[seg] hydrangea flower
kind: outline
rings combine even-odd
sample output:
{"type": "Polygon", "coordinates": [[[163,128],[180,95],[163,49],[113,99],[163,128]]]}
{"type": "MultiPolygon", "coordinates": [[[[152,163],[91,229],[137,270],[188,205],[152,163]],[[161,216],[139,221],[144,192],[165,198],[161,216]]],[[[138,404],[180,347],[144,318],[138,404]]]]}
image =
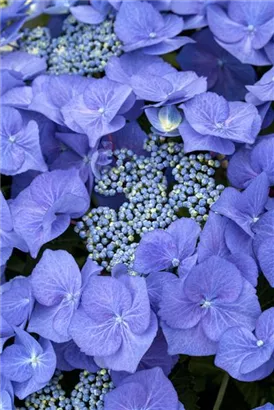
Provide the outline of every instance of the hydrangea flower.
{"type": "Polygon", "coordinates": [[[188,218],[182,218],[172,223],[166,230],[160,229],[156,229],[145,234],[142,238],[136,250],[133,268],[136,271],[142,274],[149,274],[174,267],[178,268],[179,272],[184,269],[191,260],[196,247],[196,243],[200,233],[200,227],[196,222],[188,218]]]}
{"type": "Polygon", "coordinates": [[[139,371],[123,380],[121,384],[105,396],[105,410],[120,410],[138,408],[145,410],[167,410],[184,410],[184,406],[178,401],[178,396],[171,382],[166,377],[163,372],[158,366],[152,369],[139,371]]]}
{"type": "Polygon", "coordinates": [[[269,60],[263,49],[270,40],[274,32],[274,23],[273,10],[271,1],[260,0],[255,2],[237,1],[236,3],[232,1],[228,2],[227,12],[218,5],[212,5],[207,11],[207,16],[210,29],[216,38],[217,43],[241,61],[241,62],[260,66],[269,64],[269,60]]]}
{"type": "Polygon", "coordinates": [[[1,374],[0,379],[1,385],[0,383],[1,388],[0,403],[0,408],[4,410],[14,410],[14,395],[12,383],[5,377],[1,374]]]}
{"type": "Polygon", "coordinates": [[[111,369],[111,370],[134,372],[143,356],[152,344],[157,332],[157,322],[155,314],[151,311],[146,287],[146,283],[144,278],[123,275],[118,279],[111,277],[91,277],[83,292],[80,307],[73,316],[71,325],[69,330],[75,343],[79,346],[82,352],[94,356],[95,361],[98,366],[111,369]]]}
{"type": "Polygon", "coordinates": [[[16,109],[9,107],[2,107],[2,117],[0,133],[1,135],[1,150],[4,154],[1,163],[1,172],[6,175],[15,175],[29,170],[46,171],[47,167],[42,154],[39,139],[39,129],[37,123],[34,121],[29,121],[24,127],[22,115],[16,109]]]}
{"type": "Polygon", "coordinates": [[[72,6],[78,1],[76,0],[47,0],[47,3],[45,9],[44,7],[44,12],[48,14],[65,14],[69,11],[70,11],[72,6]]]}
{"type": "Polygon", "coordinates": [[[253,248],[258,260],[261,269],[264,274],[270,285],[270,286],[274,287],[274,275],[273,252],[274,230],[274,209],[270,209],[270,210],[262,215],[258,221],[254,226],[253,230],[255,235],[253,243],[253,248]]]}
{"type": "Polygon", "coordinates": [[[265,172],[263,172],[257,176],[243,192],[239,192],[237,189],[230,187],[226,188],[222,193],[220,197],[212,207],[213,211],[225,216],[233,221],[243,229],[246,233],[252,237],[254,237],[253,229],[256,223],[264,212],[266,203],[268,198],[269,188],[269,183],[268,178],[265,172]]]}
{"type": "Polygon", "coordinates": [[[70,371],[76,369],[84,369],[92,373],[98,372],[98,367],[95,363],[93,358],[80,351],[80,349],[72,339],[70,341],[62,343],[52,343],[56,354],[57,363],[56,365],[57,369],[64,371],[70,371]]]}
{"type": "Polygon", "coordinates": [[[112,162],[112,146],[111,142],[105,141],[102,142],[99,148],[99,142],[94,148],[90,149],[87,135],[83,134],[69,133],[55,133],[55,138],[65,144],[69,149],[63,150],[52,164],[50,168],[53,169],[66,169],[75,168],[79,169],[79,174],[82,180],[86,185],[90,194],[92,193],[94,181],[95,178],[100,179],[101,175],[99,170],[112,162]]]}
{"type": "Polygon", "coordinates": [[[117,82],[131,86],[131,82],[132,78],[136,75],[142,77],[149,74],[155,76],[155,73],[161,73],[162,77],[168,74],[176,73],[177,71],[174,67],[166,62],[160,57],[156,56],[152,56],[143,54],[141,50],[137,50],[132,52],[126,53],[119,57],[115,56],[111,57],[105,69],[106,75],[109,79],[117,82]]]}
{"type": "Polygon", "coordinates": [[[209,0],[192,0],[188,1],[188,0],[181,1],[175,0],[171,0],[171,12],[184,16],[184,29],[187,30],[205,27],[208,25],[207,18],[207,10],[210,5],[217,3],[224,5],[227,1],[209,0]]]}
{"type": "Polygon", "coordinates": [[[12,326],[18,326],[25,325],[29,319],[33,310],[34,300],[31,287],[29,278],[21,276],[18,276],[1,286],[1,314],[8,324],[12,326]]]}
{"type": "Polygon", "coordinates": [[[180,113],[177,109],[175,105],[169,105],[164,107],[158,108],[153,107],[145,109],[146,116],[152,125],[151,131],[163,136],[168,137],[172,137],[180,135],[178,128],[182,120],[182,117],[180,113]]]}
{"type": "Polygon", "coordinates": [[[185,354],[195,356],[203,356],[215,354],[217,350],[218,342],[227,329],[234,326],[243,326],[252,331],[255,326],[255,322],[261,311],[255,290],[249,282],[245,280],[235,265],[217,256],[212,256],[194,267],[184,280],[174,277],[174,279],[164,283],[159,314],[163,331],[167,341],[169,354],[185,354]]]}
{"type": "Polygon", "coordinates": [[[58,343],[68,341],[71,337],[68,330],[74,313],[78,307],[82,291],[83,280],[78,266],[73,257],[68,252],[60,250],[55,251],[49,250],[45,250],[41,259],[34,269],[31,276],[31,284],[34,297],[37,302],[29,322],[28,331],[37,333],[41,336],[58,343]]]}
{"type": "Polygon", "coordinates": [[[103,22],[106,18],[108,14],[112,9],[111,5],[108,1],[96,0],[89,0],[90,5],[82,5],[70,7],[70,11],[77,20],[89,24],[99,24],[103,22]]]}
{"type": "Polygon", "coordinates": [[[257,407],[254,409],[252,410],[272,410],[274,409],[274,405],[270,403],[266,403],[265,405],[258,407],[257,407]]]}
{"type": "Polygon", "coordinates": [[[15,232],[13,227],[13,223],[10,210],[9,205],[6,200],[1,191],[0,192],[0,232],[1,236],[0,251],[0,266],[4,266],[7,261],[11,255],[14,247],[15,247],[27,253],[28,248],[26,244],[22,238],[15,232]]]}
{"type": "Polygon", "coordinates": [[[30,334],[19,328],[15,329],[16,334],[15,343],[12,345],[5,348],[0,358],[2,372],[5,377],[13,382],[14,392],[19,399],[23,399],[32,393],[44,387],[54,374],[56,363],[56,357],[51,343],[46,339],[41,338],[37,342],[30,334]]]}
{"type": "Polygon", "coordinates": [[[224,154],[232,154],[235,149],[234,143],[245,143],[252,144],[260,130],[261,124],[261,120],[257,110],[253,105],[242,102],[227,102],[223,97],[211,92],[208,92],[197,95],[193,98],[180,106],[184,111],[186,119],[179,127],[180,132],[183,139],[185,152],[189,152],[199,150],[206,150],[213,151],[224,154]]]}
{"type": "Polygon", "coordinates": [[[120,85],[106,78],[91,80],[93,82],[80,94],[68,102],[61,110],[64,117],[65,123],[71,129],[79,133],[84,133],[88,135],[90,147],[94,147],[102,136],[121,129],[125,124],[125,119],[123,115],[126,112],[134,105],[135,99],[132,93],[131,88],[126,85],[120,85]]]}
{"type": "Polygon", "coordinates": [[[125,52],[141,49],[145,54],[154,55],[164,54],[175,50],[192,41],[189,37],[182,36],[178,36],[182,31],[184,26],[183,19],[171,13],[163,15],[150,4],[146,1],[140,2],[123,2],[117,14],[115,25],[115,31],[120,40],[125,44],[123,48],[125,52]]]}
{"type": "Polygon", "coordinates": [[[5,46],[17,40],[20,36],[19,30],[23,25],[25,23],[28,10],[30,6],[25,0],[19,0],[13,2],[6,7],[1,9],[0,18],[1,33],[0,46],[1,47],[5,46]]]}
{"type": "Polygon", "coordinates": [[[254,334],[247,327],[237,326],[227,330],[223,335],[220,340],[215,360],[215,364],[225,370],[234,378],[241,381],[251,381],[260,380],[266,377],[274,371],[274,308],[270,308],[262,313],[256,322],[256,326],[254,334]]]}
{"type": "Polygon", "coordinates": [[[25,84],[25,81],[29,81],[42,72],[46,70],[46,61],[42,58],[20,51],[14,51],[16,52],[6,53],[1,56],[1,64],[0,73],[2,82],[1,93],[1,104],[7,106],[13,106],[11,107],[26,109],[31,101],[32,95],[32,91],[31,87],[25,84]]]}
{"type": "Polygon", "coordinates": [[[161,76],[153,74],[139,73],[131,78],[131,85],[133,90],[137,97],[148,101],[157,102],[151,105],[157,107],[164,105],[169,105],[176,104],[190,100],[196,95],[205,92],[207,88],[207,83],[205,77],[199,77],[192,71],[188,71],[184,72],[175,72],[161,76]]]}
{"type": "Polygon", "coordinates": [[[229,249],[226,242],[226,228],[230,221],[226,218],[216,214],[214,212],[210,212],[209,217],[201,233],[197,249],[198,262],[201,262],[212,256],[218,256],[227,260],[235,265],[241,273],[243,277],[251,283],[254,287],[257,286],[258,270],[257,265],[254,258],[241,249],[234,249],[233,253],[229,249]]]}
{"type": "Polygon", "coordinates": [[[76,218],[82,216],[87,210],[89,206],[90,200],[88,193],[76,169],[69,170],[58,170],[50,172],[46,172],[36,177],[29,186],[20,193],[13,201],[11,205],[11,210],[14,226],[14,230],[24,239],[28,246],[32,257],[36,257],[42,245],[47,242],[57,237],[66,230],[70,222],[70,218],[76,218]]]}
{"type": "MultiPolygon", "coordinates": [[[[179,358],[178,354],[172,356],[168,354],[167,349],[168,348],[166,340],[161,329],[159,329],[157,334],[152,344],[141,360],[138,366],[137,371],[155,368],[156,367],[160,367],[165,375],[168,376],[179,358]]],[[[119,372],[111,371],[111,377],[113,382],[116,387],[122,382],[124,378],[130,375],[128,372],[119,372]]]]}
{"type": "Polygon", "coordinates": [[[221,47],[215,42],[212,34],[208,28],[196,33],[191,37],[197,42],[194,44],[189,44],[182,48],[176,59],[183,70],[194,70],[198,75],[207,77],[208,90],[224,96],[227,100],[232,101],[243,100],[246,93],[245,84],[253,84],[256,80],[256,73],[252,66],[242,63],[228,52],[221,47]]]}
{"type": "Polygon", "coordinates": [[[259,175],[263,172],[268,176],[270,186],[274,184],[274,134],[270,134],[258,140],[258,143],[251,148],[247,147],[241,149],[236,152],[229,161],[227,172],[228,179],[234,188],[244,189],[259,175]]]}
{"type": "Polygon", "coordinates": [[[42,114],[51,120],[61,125],[65,125],[63,116],[61,110],[61,108],[67,104],[71,99],[75,99],[78,95],[83,93],[83,92],[93,80],[77,75],[63,74],[59,76],[51,75],[40,75],[33,81],[32,86],[33,97],[29,106],[29,110],[33,110],[42,114]]]}
{"type": "Polygon", "coordinates": [[[274,68],[272,68],[264,74],[259,81],[252,85],[247,85],[246,89],[250,92],[246,94],[245,99],[248,103],[251,103],[258,107],[259,114],[260,114],[262,119],[264,128],[271,124],[274,116],[273,111],[271,108],[271,103],[274,99],[274,68]]]}

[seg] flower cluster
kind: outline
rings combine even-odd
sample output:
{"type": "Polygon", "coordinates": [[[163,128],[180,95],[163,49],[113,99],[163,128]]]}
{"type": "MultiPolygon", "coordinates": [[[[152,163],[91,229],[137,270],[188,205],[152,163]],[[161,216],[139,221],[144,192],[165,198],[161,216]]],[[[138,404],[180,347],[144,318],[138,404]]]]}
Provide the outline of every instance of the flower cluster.
{"type": "Polygon", "coordinates": [[[0,2],[1,114],[0,132],[2,188],[0,195],[0,265],[1,269],[0,344],[0,408],[7,410],[136,410],[186,410],[231,408],[230,396],[235,393],[237,409],[273,410],[271,385],[274,371],[274,314],[273,299],[274,277],[274,135],[273,131],[274,71],[274,20],[273,5],[269,0],[209,1],[151,0],[19,0],[0,2]],[[257,392],[251,400],[245,393],[248,385],[257,392]]]}

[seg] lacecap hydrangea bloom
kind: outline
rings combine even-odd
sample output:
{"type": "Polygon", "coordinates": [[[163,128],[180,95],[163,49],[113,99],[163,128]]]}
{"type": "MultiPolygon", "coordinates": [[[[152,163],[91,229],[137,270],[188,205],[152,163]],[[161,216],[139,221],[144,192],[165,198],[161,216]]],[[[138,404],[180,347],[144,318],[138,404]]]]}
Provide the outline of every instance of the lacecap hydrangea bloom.
{"type": "Polygon", "coordinates": [[[273,130],[274,60],[274,8],[271,0],[0,0],[1,149],[0,238],[0,366],[0,408],[4,410],[215,410],[238,409],[273,410],[274,338],[273,330],[274,244],[274,138],[273,130]]]}

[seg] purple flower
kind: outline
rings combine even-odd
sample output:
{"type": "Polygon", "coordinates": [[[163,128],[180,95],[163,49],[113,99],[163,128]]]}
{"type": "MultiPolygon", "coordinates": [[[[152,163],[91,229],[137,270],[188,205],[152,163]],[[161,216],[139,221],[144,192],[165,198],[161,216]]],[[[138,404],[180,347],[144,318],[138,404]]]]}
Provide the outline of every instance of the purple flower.
{"type": "Polygon", "coordinates": [[[1,374],[0,378],[1,388],[0,404],[0,408],[4,410],[14,410],[14,395],[12,383],[5,377],[1,374]]]}
{"type": "Polygon", "coordinates": [[[138,408],[144,410],[184,410],[183,405],[178,400],[177,394],[172,384],[158,366],[152,369],[139,371],[133,375],[129,376],[123,380],[121,384],[105,396],[105,410],[120,410],[138,408]]]}
{"type": "Polygon", "coordinates": [[[274,101],[274,68],[272,68],[264,74],[260,80],[253,85],[247,86],[246,87],[249,92],[262,102],[274,101]]]}
{"type": "Polygon", "coordinates": [[[188,218],[182,218],[172,223],[166,230],[160,229],[156,229],[145,234],[142,238],[136,250],[133,269],[142,274],[148,274],[175,267],[181,270],[188,258],[192,256],[196,247],[196,243],[200,233],[200,227],[196,222],[188,218]]]}
{"type": "Polygon", "coordinates": [[[142,2],[123,2],[117,14],[115,25],[115,31],[118,37],[124,44],[124,51],[127,52],[140,49],[146,54],[153,55],[165,54],[175,50],[192,41],[189,37],[177,36],[183,29],[183,19],[173,14],[162,14],[146,1],[142,2]]]}
{"type": "Polygon", "coordinates": [[[230,182],[234,187],[241,189],[245,188],[259,175],[263,172],[268,176],[270,186],[274,184],[274,134],[271,134],[259,139],[257,144],[251,149],[247,147],[239,150],[230,159],[227,171],[227,175],[230,182]]]}
{"type": "Polygon", "coordinates": [[[13,227],[13,223],[9,206],[1,191],[0,192],[0,232],[1,236],[0,251],[0,266],[3,266],[11,256],[14,247],[15,247],[27,253],[28,248],[24,240],[14,231],[13,227]]]}
{"type": "Polygon", "coordinates": [[[83,215],[87,210],[89,206],[90,200],[88,193],[76,169],[66,170],[67,171],[58,170],[38,175],[27,188],[22,191],[13,201],[11,205],[11,210],[15,232],[19,234],[26,242],[29,248],[32,257],[36,257],[42,245],[59,236],[66,230],[70,223],[70,218],[77,218],[83,215]]]}
{"type": "Polygon", "coordinates": [[[37,123],[34,121],[29,121],[26,126],[23,123],[23,119],[20,113],[16,109],[8,107],[2,107],[2,117],[0,133],[1,135],[1,150],[4,154],[2,157],[1,172],[6,175],[15,175],[29,170],[46,171],[47,167],[42,154],[39,139],[39,129],[37,123]]]}
{"type": "Polygon", "coordinates": [[[97,372],[98,367],[95,363],[93,358],[80,351],[80,348],[75,344],[73,340],[62,343],[52,343],[56,354],[57,363],[56,367],[60,370],[65,371],[70,371],[76,369],[81,369],[86,370],[92,373],[97,372]]]}
{"type": "Polygon", "coordinates": [[[254,226],[253,230],[255,235],[253,243],[253,247],[262,271],[271,286],[274,287],[274,273],[273,254],[274,232],[274,209],[272,209],[262,215],[258,221],[254,226]]]}
{"type": "MultiPolygon", "coordinates": [[[[235,265],[241,273],[243,277],[251,283],[254,287],[257,286],[258,270],[255,260],[241,248],[230,252],[226,242],[226,228],[230,221],[226,218],[216,214],[214,212],[210,212],[209,217],[200,235],[200,239],[197,248],[198,259],[199,263],[212,256],[218,256],[227,260],[235,265]]],[[[239,244],[240,240],[237,241],[239,244]]]]}
{"type": "Polygon", "coordinates": [[[123,275],[118,279],[111,277],[91,277],[84,290],[82,296],[80,308],[74,314],[70,328],[70,332],[74,341],[80,348],[82,352],[93,356],[97,365],[101,367],[106,367],[112,370],[134,372],[143,356],[152,344],[157,332],[157,322],[155,314],[151,310],[147,292],[145,279],[138,277],[131,277],[127,275],[123,275]]]}
{"type": "Polygon", "coordinates": [[[33,310],[34,300],[31,287],[29,278],[18,276],[6,283],[1,287],[1,314],[8,324],[12,326],[18,326],[25,325],[29,319],[33,310]]]}
{"type": "Polygon", "coordinates": [[[92,193],[95,178],[100,179],[101,177],[100,170],[105,166],[112,162],[112,143],[106,141],[101,143],[99,149],[99,142],[94,148],[90,149],[87,135],[83,134],[69,133],[56,133],[55,138],[65,144],[70,149],[63,150],[52,164],[50,168],[53,169],[66,169],[75,168],[79,169],[79,174],[83,182],[85,183],[90,194],[92,193]]]}
{"type": "MultiPolygon", "coordinates": [[[[11,23],[4,21],[0,20],[0,30],[1,28],[0,37],[0,47],[3,47],[17,40],[21,37],[21,33],[19,33],[20,28],[23,26],[26,21],[26,17],[21,17],[11,23]]],[[[25,4],[25,0],[23,0],[24,2],[25,4]]]]}
{"type": "Polygon", "coordinates": [[[249,93],[246,94],[245,98],[248,103],[254,104],[257,108],[262,119],[263,123],[263,128],[270,126],[274,116],[273,111],[271,107],[271,103],[274,99],[274,68],[272,68],[262,76],[262,77],[258,82],[253,85],[247,86],[246,87],[249,93]]]}
{"type": "Polygon", "coordinates": [[[135,99],[129,86],[118,84],[106,78],[91,80],[93,82],[80,94],[68,102],[62,109],[65,123],[68,127],[77,132],[87,134],[89,138],[89,143],[91,147],[95,146],[101,137],[122,128],[126,122],[123,114],[128,111],[134,105],[135,99]]]}
{"type": "Polygon", "coordinates": [[[258,407],[257,407],[254,409],[252,410],[274,410],[274,405],[270,403],[266,403],[265,405],[258,407]]]}
{"type": "Polygon", "coordinates": [[[243,229],[246,233],[254,238],[254,234],[253,230],[260,217],[264,212],[266,203],[268,198],[269,188],[269,183],[267,175],[263,172],[258,176],[257,176],[243,192],[239,192],[237,189],[230,187],[226,188],[222,193],[220,197],[212,207],[213,211],[225,216],[233,221],[243,229]]]}
{"type": "Polygon", "coordinates": [[[77,0],[48,0],[46,6],[44,10],[45,13],[50,14],[64,14],[68,13],[69,10],[70,12],[70,7],[71,7],[75,4],[77,0]]]}
{"type": "MultiPolygon", "coordinates": [[[[149,369],[156,367],[160,367],[167,377],[180,357],[177,355],[172,356],[168,354],[167,349],[168,348],[166,340],[161,329],[159,329],[157,334],[152,344],[141,360],[138,366],[137,371],[149,369]]],[[[111,371],[111,377],[113,382],[116,387],[122,382],[124,378],[130,375],[128,372],[119,372],[111,371]]]]}
{"type": "Polygon", "coordinates": [[[227,330],[221,338],[218,348],[215,360],[215,364],[229,373],[232,377],[241,381],[251,381],[260,380],[266,377],[274,371],[274,308],[270,308],[261,314],[256,323],[255,334],[245,327],[238,326],[227,330]]]}
{"type": "Polygon", "coordinates": [[[1,32],[0,47],[2,47],[17,40],[20,36],[19,30],[22,27],[26,20],[27,13],[31,4],[27,5],[25,0],[19,0],[12,2],[8,7],[1,8],[0,19],[1,32]]]}
{"type": "Polygon", "coordinates": [[[47,67],[45,59],[20,51],[4,54],[1,58],[1,66],[0,73],[2,82],[1,93],[1,101],[2,105],[7,106],[24,109],[26,110],[32,99],[32,89],[30,86],[26,86],[24,81],[31,80],[37,75],[46,70],[47,67]]]}
{"type": "Polygon", "coordinates": [[[171,0],[171,11],[177,14],[184,16],[184,29],[187,30],[201,28],[208,25],[206,16],[207,8],[211,5],[215,3],[220,3],[220,5],[224,5],[227,1],[209,0],[185,0],[181,1],[175,0],[171,0]]]}
{"type": "Polygon", "coordinates": [[[84,91],[94,80],[83,77],[79,75],[72,75],[64,74],[59,76],[49,75],[40,75],[34,80],[32,84],[33,97],[28,109],[34,111],[38,112],[60,125],[65,125],[61,109],[64,106],[79,95],[81,95],[84,91]]]}
{"type": "Polygon", "coordinates": [[[239,325],[244,326],[251,330],[255,328],[255,321],[260,313],[260,307],[255,290],[251,284],[243,278],[236,266],[222,258],[216,256],[212,256],[193,268],[184,280],[175,277],[168,282],[164,283],[159,314],[163,331],[168,343],[168,354],[184,354],[197,356],[210,355],[216,353],[217,343],[228,328],[239,325]]]}
{"type": "MultiPolygon", "coordinates": [[[[31,80],[39,74],[40,74],[44,71],[46,71],[47,67],[45,59],[33,55],[26,52],[20,51],[14,51],[16,52],[7,53],[1,56],[1,73],[5,70],[9,72],[10,76],[14,76],[17,80],[22,81],[31,80]]],[[[4,84],[5,88],[7,87],[7,84],[4,84]]],[[[25,85],[22,83],[19,85],[25,85]]]]}
{"type": "Polygon", "coordinates": [[[48,340],[41,338],[37,341],[28,333],[19,328],[15,329],[16,334],[15,343],[12,345],[5,348],[0,358],[2,372],[5,377],[13,382],[14,392],[19,399],[23,399],[32,393],[44,387],[54,374],[56,363],[56,357],[52,345],[48,340]]]}
{"type": "Polygon", "coordinates": [[[0,353],[2,353],[5,342],[10,338],[14,336],[14,328],[6,321],[2,315],[0,317],[0,353]]]}
{"type": "Polygon", "coordinates": [[[228,100],[232,101],[243,100],[246,93],[245,84],[253,84],[256,80],[256,74],[252,66],[240,63],[239,61],[215,42],[211,32],[207,29],[196,33],[192,37],[197,43],[186,45],[180,52],[176,58],[183,70],[194,70],[198,75],[207,77],[208,89],[218,94],[222,95],[228,100]]]}
{"type": "Polygon", "coordinates": [[[139,73],[131,78],[131,86],[137,97],[148,101],[157,102],[153,106],[158,107],[164,105],[169,105],[176,104],[190,100],[196,95],[205,92],[207,88],[207,83],[205,77],[199,77],[192,71],[187,71],[185,72],[176,72],[160,76],[153,74],[139,73]]]}
{"type": "Polygon", "coordinates": [[[151,131],[157,133],[155,134],[161,135],[167,137],[172,137],[180,135],[178,128],[182,120],[182,117],[176,106],[170,105],[164,107],[158,108],[152,107],[145,110],[146,115],[148,119],[152,125],[151,131]]]}
{"type": "Polygon", "coordinates": [[[263,49],[270,40],[274,32],[274,23],[273,10],[271,1],[260,0],[255,2],[237,1],[236,3],[232,1],[229,2],[227,12],[223,10],[220,6],[216,5],[209,7],[207,11],[207,16],[210,30],[214,35],[219,45],[220,45],[243,63],[258,65],[269,65],[269,60],[263,49]]]}
{"type": "Polygon", "coordinates": [[[72,7],[70,7],[70,11],[77,20],[84,23],[91,24],[99,24],[103,22],[112,8],[108,1],[96,0],[90,0],[90,5],[83,5],[72,7]]]}
{"type": "Polygon", "coordinates": [[[39,335],[58,343],[67,341],[71,339],[68,330],[74,313],[78,307],[82,290],[82,277],[78,266],[74,259],[68,252],[61,250],[54,251],[50,250],[45,250],[41,259],[33,271],[31,277],[31,284],[34,297],[37,302],[29,322],[28,331],[38,333],[39,335]]]}
{"type": "Polygon", "coordinates": [[[199,150],[207,150],[225,154],[232,154],[235,149],[234,142],[252,144],[260,130],[261,120],[257,110],[253,105],[242,102],[227,102],[223,97],[211,92],[207,92],[195,96],[192,100],[188,101],[180,106],[184,111],[186,119],[179,127],[180,132],[184,142],[184,148],[185,152],[189,152],[199,150]]]}
{"type": "Polygon", "coordinates": [[[126,53],[119,57],[115,56],[111,57],[105,69],[106,74],[109,79],[117,82],[131,86],[131,81],[133,76],[138,75],[142,77],[149,74],[155,77],[155,73],[160,73],[162,77],[168,74],[176,73],[176,69],[172,66],[166,62],[160,57],[156,56],[145,55],[139,50],[128,53],[126,53]]]}

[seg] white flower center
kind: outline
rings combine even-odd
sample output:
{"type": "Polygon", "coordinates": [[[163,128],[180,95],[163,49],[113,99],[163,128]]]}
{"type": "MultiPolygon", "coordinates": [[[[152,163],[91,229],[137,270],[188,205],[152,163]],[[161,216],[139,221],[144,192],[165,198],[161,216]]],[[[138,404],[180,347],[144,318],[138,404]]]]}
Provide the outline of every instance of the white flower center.
{"type": "Polygon", "coordinates": [[[203,308],[207,308],[211,307],[211,301],[205,300],[203,302],[202,300],[201,307],[203,308]]]}
{"type": "Polygon", "coordinates": [[[116,323],[120,324],[124,323],[123,317],[119,315],[116,315],[115,322],[116,320],[116,323]]]}
{"type": "Polygon", "coordinates": [[[150,32],[152,33],[149,33],[149,37],[153,39],[154,38],[158,35],[154,32],[150,32]]]}
{"type": "Polygon", "coordinates": [[[105,108],[101,107],[98,109],[98,111],[101,115],[102,114],[105,112],[105,108]]]}
{"type": "Polygon", "coordinates": [[[10,141],[8,142],[14,143],[16,140],[16,136],[10,136],[8,140],[10,141]]]}
{"type": "Polygon", "coordinates": [[[175,258],[173,258],[172,261],[172,266],[174,267],[178,267],[180,263],[179,259],[175,258]]]}
{"type": "Polygon", "coordinates": [[[258,340],[257,343],[256,343],[258,347],[260,347],[264,345],[264,342],[262,340],[258,340]]]}
{"type": "Polygon", "coordinates": [[[31,357],[30,362],[33,368],[37,368],[35,367],[37,366],[39,362],[39,358],[40,357],[36,356],[36,354],[33,354],[31,357]]]}
{"type": "Polygon", "coordinates": [[[253,32],[255,29],[254,25],[250,24],[250,26],[249,24],[247,28],[249,32],[253,32]]]}

